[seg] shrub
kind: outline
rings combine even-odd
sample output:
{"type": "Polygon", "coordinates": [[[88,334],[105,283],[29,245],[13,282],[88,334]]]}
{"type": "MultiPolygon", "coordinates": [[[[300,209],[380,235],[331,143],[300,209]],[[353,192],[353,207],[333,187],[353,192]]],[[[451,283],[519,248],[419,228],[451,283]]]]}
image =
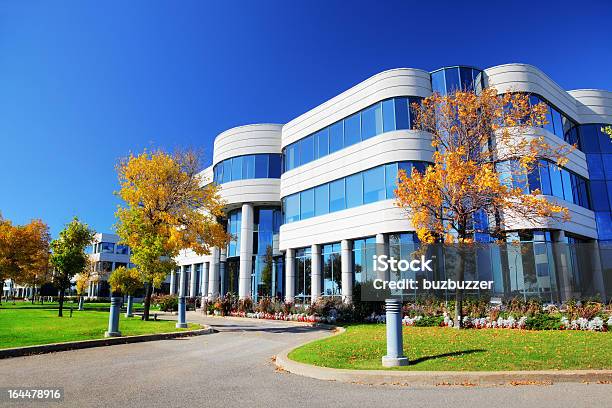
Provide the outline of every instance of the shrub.
{"type": "Polygon", "coordinates": [[[414,324],[415,327],[435,327],[442,326],[444,322],[444,317],[442,316],[427,316],[415,321],[414,324]]]}
{"type": "Polygon", "coordinates": [[[159,306],[160,310],[165,312],[178,311],[178,297],[175,295],[163,294],[165,295],[157,295],[152,298],[152,303],[159,306]]]}
{"type": "Polygon", "coordinates": [[[530,330],[557,330],[562,328],[562,324],[560,316],[554,316],[542,313],[527,318],[525,322],[525,327],[530,330]]]}

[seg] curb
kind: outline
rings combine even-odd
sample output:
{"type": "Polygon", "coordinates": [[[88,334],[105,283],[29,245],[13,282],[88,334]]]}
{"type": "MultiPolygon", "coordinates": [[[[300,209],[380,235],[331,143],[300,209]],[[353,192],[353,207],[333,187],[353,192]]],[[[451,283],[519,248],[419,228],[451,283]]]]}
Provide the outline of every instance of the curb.
{"type": "Polygon", "coordinates": [[[258,322],[281,323],[285,323],[292,324],[296,326],[302,326],[320,328],[326,330],[333,330],[338,329],[344,332],[343,328],[337,326],[324,323],[314,322],[303,322],[287,320],[260,319],[243,317],[231,316],[224,316],[204,315],[204,317],[208,318],[223,319],[227,319],[246,322],[258,322]]]}
{"type": "Polygon", "coordinates": [[[165,333],[150,334],[120,337],[115,337],[69,342],[55,343],[4,349],[0,349],[0,359],[2,359],[40,354],[98,347],[162,340],[210,334],[216,332],[208,326],[203,326],[203,328],[194,330],[165,333]]]}
{"type": "MultiPolygon", "coordinates": [[[[465,386],[496,385],[549,385],[555,383],[571,382],[578,383],[612,383],[612,370],[550,370],[528,371],[410,371],[388,370],[362,370],[338,369],[311,365],[294,361],[288,358],[288,354],[295,349],[311,342],[307,342],[299,346],[288,349],[278,354],[275,359],[275,365],[280,369],[294,374],[321,380],[370,385],[428,386],[451,386],[456,385],[465,386]]],[[[331,335],[337,335],[345,331],[342,327],[331,335]]]]}

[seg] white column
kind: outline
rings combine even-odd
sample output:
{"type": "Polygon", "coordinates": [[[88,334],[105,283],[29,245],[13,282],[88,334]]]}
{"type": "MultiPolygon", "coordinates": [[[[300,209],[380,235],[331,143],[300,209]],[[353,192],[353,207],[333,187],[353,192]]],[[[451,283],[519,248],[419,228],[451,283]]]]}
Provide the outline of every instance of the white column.
{"type": "Polygon", "coordinates": [[[169,291],[171,295],[176,293],[176,271],[173,269],[170,274],[170,287],[169,291]]]}
{"type": "Polygon", "coordinates": [[[285,260],[285,302],[294,302],[295,298],[295,253],[294,249],[286,249],[285,260]]]}
{"type": "Polygon", "coordinates": [[[209,267],[208,293],[208,299],[213,299],[219,296],[219,250],[216,246],[211,249],[211,261],[209,267]]]}
{"type": "Polygon", "coordinates": [[[202,265],[202,282],[201,286],[202,290],[202,295],[204,301],[208,296],[208,292],[209,272],[209,263],[205,261],[202,265]]]}
{"type": "Polygon", "coordinates": [[[196,265],[192,263],[191,268],[190,279],[190,286],[189,297],[191,298],[195,298],[197,294],[197,279],[198,281],[196,274],[196,265]]]}
{"type": "Polygon", "coordinates": [[[252,203],[246,203],[242,205],[241,218],[240,256],[239,289],[239,298],[242,299],[251,297],[251,283],[253,247],[254,213],[254,209],[252,203]]]}
{"type": "Polygon", "coordinates": [[[349,240],[341,240],[341,274],[342,287],[341,289],[343,301],[348,303],[352,302],[353,286],[352,259],[352,246],[353,242],[349,240]]]}
{"type": "Polygon", "coordinates": [[[314,243],[311,247],[311,302],[315,303],[319,297],[320,298],[322,291],[322,274],[321,251],[321,246],[314,243]]]}

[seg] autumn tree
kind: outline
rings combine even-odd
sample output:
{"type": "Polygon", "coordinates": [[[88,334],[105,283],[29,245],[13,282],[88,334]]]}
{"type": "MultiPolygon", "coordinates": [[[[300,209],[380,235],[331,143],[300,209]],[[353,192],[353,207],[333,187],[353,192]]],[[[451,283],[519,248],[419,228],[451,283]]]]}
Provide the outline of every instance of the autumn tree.
{"type": "Polygon", "coordinates": [[[127,268],[122,266],[115,269],[111,274],[108,281],[112,292],[121,292],[121,294],[128,296],[128,304],[126,316],[131,317],[132,315],[132,297],[137,291],[143,287],[140,272],[135,268],[127,268]]]}
{"type": "Polygon", "coordinates": [[[0,284],[4,284],[5,279],[9,279],[16,284],[36,288],[49,280],[49,251],[50,233],[47,225],[40,220],[33,220],[25,225],[13,225],[10,221],[0,218],[0,284]]]}
{"type": "Polygon", "coordinates": [[[84,301],[83,296],[87,289],[90,282],[91,274],[91,266],[89,262],[85,267],[83,271],[76,276],[75,285],[77,296],[79,297],[78,302],[78,310],[83,310],[83,303],[84,301]]]}
{"type": "MultiPolygon", "coordinates": [[[[460,252],[457,281],[464,280],[465,256],[461,256],[461,251],[473,245],[475,233],[485,233],[497,240],[504,240],[505,231],[516,225],[539,224],[548,219],[567,220],[569,216],[566,208],[543,196],[540,190],[529,191],[525,187],[529,176],[547,160],[561,167],[567,162],[567,156],[573,148],[562,143],[555,145],[547,142],[543,133],[535,130],[546,123],[547,106],[542,103],[531,105],[527,94],[510,92],[499,95],[495,89],[487,88],[477,94],[470,91],[458,91],[446,96],[435,94],[412,106],[416,119],[414,128],[430,133],[434,149],[433,162],[422,174],[414,169],[410,175],[400,171],[395,204],[407,210],[420,241],[426,245],[438,242],[454,245],[460,252]],[[486,220],[486,222],[476,222],[476,218],[486,220]]],[[[462,290],[456,290],[455,325],[460,327],[462,316],[462,290]]]]}
{"type": "Polygon", "coordinates": [[[63,317],[63,305],[65,292],[70,286],[71,280],[75,275],[86,272],[89,264],[89,258],[85,250],[93,241],[95,232],[75,217],[60,233],[58,238],[51,242],[51,264],[53,267],[53,283],[59,291],[59,307],[58,316],[63,317]]]}
{"type": "Polygon", "coordinates": [[[132,248],[132,262],[136,265],[145,287],[144,319],[148,320],[153,287],[159,287],[176,264],[172,259],[178,255],[180,250],[190,248],[199,255],[210,254],[211,247],[226,245],[227,235],[223,227],[217,222],[217,218],[223,216],[223,203],[219,194],[219,187],[213,183],[205,185],[200,173],[200,162],[198,153],[190,151],[171,154],[159,150],[146,151],[139,155],[132,155],[120,161],[117,167],[120,189],[118,193],[125,203],[115,212],[118,219],[117,232],[123,242],[132,248]]]}

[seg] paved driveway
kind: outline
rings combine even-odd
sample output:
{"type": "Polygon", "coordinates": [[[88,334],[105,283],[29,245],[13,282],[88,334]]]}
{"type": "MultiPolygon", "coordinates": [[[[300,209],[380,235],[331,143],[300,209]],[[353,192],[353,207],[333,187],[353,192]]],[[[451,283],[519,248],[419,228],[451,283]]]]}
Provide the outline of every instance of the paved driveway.
{"type": "Polygon", "coordinates": [[[63,403],[22,403],[11,406],[53,406],[122,408],[129,407],[278,407],[401,407],[521,407],[599,407],[610,406],[612,385],[586,384],[564,384],[548,386],[492,387],[445,387],[423,388],[379,387],[321,381],[277,371],[271,362],[272,355],[290,346],[325,335],[323,331],[280,322],[235,320],[203,317],[198,313],[190,312],[187,319],[211,324],[219,333],[191,338],[132,344],[0,360],[0,386],[65,387],[65,399],[63,403]]]}

